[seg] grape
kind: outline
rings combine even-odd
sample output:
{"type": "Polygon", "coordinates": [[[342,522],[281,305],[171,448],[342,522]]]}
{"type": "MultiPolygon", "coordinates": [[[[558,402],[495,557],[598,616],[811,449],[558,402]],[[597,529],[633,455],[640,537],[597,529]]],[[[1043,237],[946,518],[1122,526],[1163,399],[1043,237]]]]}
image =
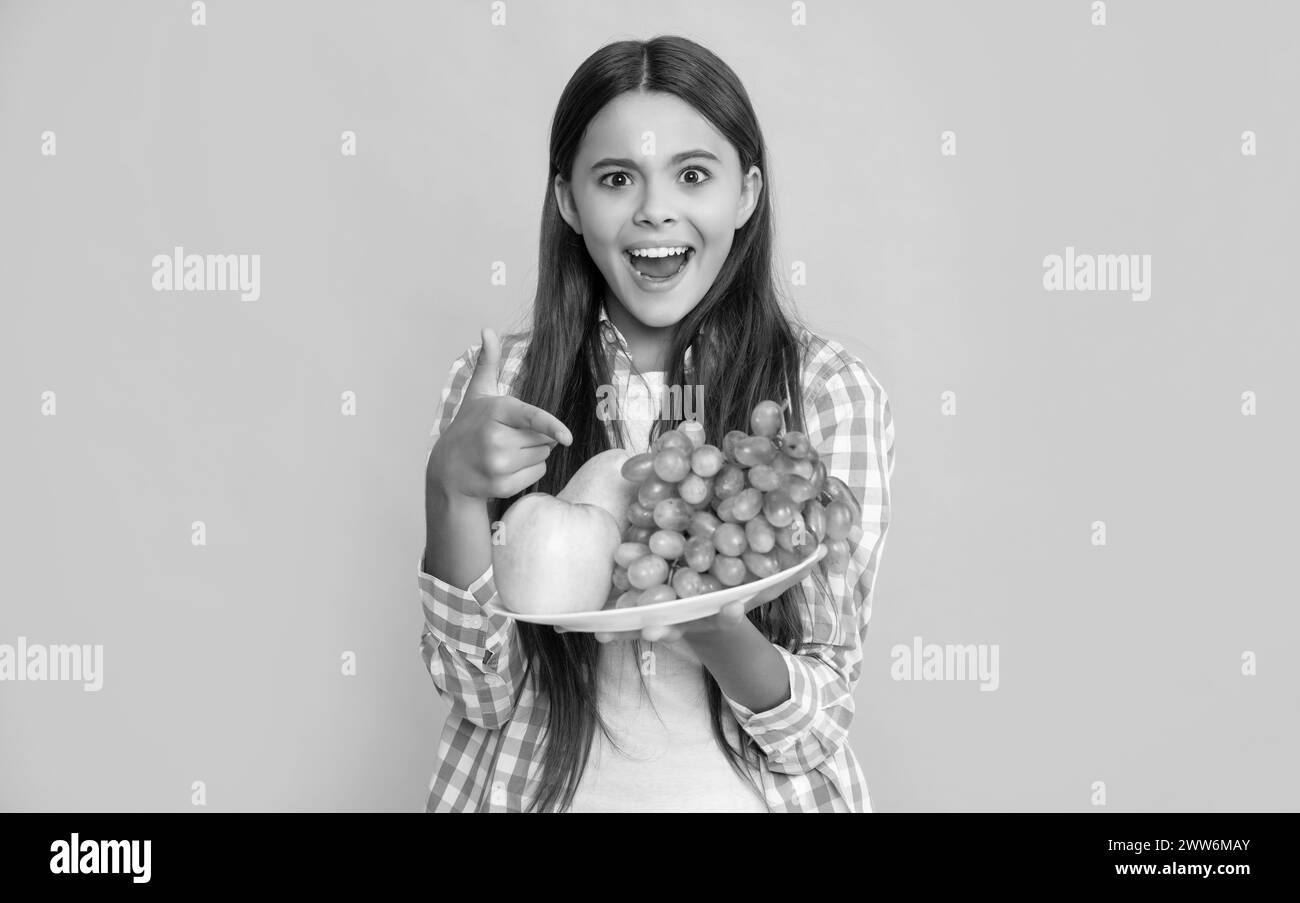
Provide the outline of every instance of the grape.
{"type": "Polygon", "coordinates": [[[631,585],[639,589],[645,589],[654,585],[664,583],[668,576],[668,566],[665,560],[654,554],[649,554],[632,563],[628,569],[628,579],[631,585]]]}
{"type": "Polygon", "coordinates": [[[730,587],[740,585],[744,580],[746,571],[744,563],[740,558],[723,555],[717,555],[709,571],[723,586],[730,587]]]}
{"type": "Polygon", "coordinates": [[[781,570],[776,555],[772,553],[761,553],[751,550],[743,553],[742,559],[749,572],[759,579],[765,578],[777,573],[781,570]]]}
{"type": "Polygon", "coordinates": [[[625,541],[617,547],[614,557],[615,563],[625,569],[634,561],[649,554],[652,549],[645,543],[625,541]]]}
{"type": "Polygon", "coordinates": [[[740,523],[740,519],[736,516],[734,508],[736,499],[737,498],[733,496],[720,501],[715,509],[717,516],[722,522],[729,523],[740,523]]]}
{"type": "Polygon", "coordinates": [[[642,483],[653,471],[653,465],[654,455],[647,452],[630,457],[622,463],[621,473],[624,478],[635,483],[642,483]]]}
{"type": "Polygon", "coordinates": [[[679,598],[685,598],[701,594],[701,582],[700,575],[696,570],[688,568],[679,568],[673,575],[670,584],[679,598]]]}
{"type": "Polygon", "coordinates": [[[777,546],[773,551],[777,558],[778,565],[782,571],[787,570],[798,565],[802,562],[802,558],[793,552],[781,547],[778,542],[777,546]]]}
{"type": "Polygon", "coordinates": [[[794,431],[788,431],[781,438],[782,449],[789,458],[798,459],[807,458],[812,446],[804,432],[794,431]]]}
{"type": "Polygon", "coordinates": [[[778,489],[766,494],[763,503],[763,511],[768,521],[775,527],[781,527],[786,526],[792,522],[795,514],[795,506],[789,495],[782,490],[778,489]]]}
{"type": "Polygon", "coordinates": [[[825,466],[822,462],[818,461],[813,464],[813,473],[808,479],[819,495],[825,487],[825,482],[827,474],[825,466]]]}
{"type": "Polygon", "coordinates": [[[856,498],[851,490],[843,480],[834,476],[827,476],[825,489],[832,500],[841,502],[850,508],[852,520],[860,520],[861,514],[860,507],[856,498]]]}
{"type": "Polygon", "coordinates": [[[752,467],[748,473],[748,481],[752,487],[764,492],[774,490],[780,486],[782,477],[769,465],[760,464],[752,467]]]}
{"type": "Polygon", "coordinates": [[[651,528],[629,525],[623,536],[624,542],[644,543],[648,543],[649,538],[654,532],[651,528]]]}
{"type": "Polygon", "coordinates": [[[638,490],[637,498],[640,503],[652,509],[661,501],[673,497],[676,492],[675,485],[652,475],[643,482],[638,490]]]}
{"type": "MultiPolygon", "coordinates": [[[[799,459],[797,460],[790,460],[790,473],[797,475],[805,479],[811,480],[814,470],[814,463],[809,459],[799,459]]],[[[778,459],[786,456],[782,455],[778,459]]]]}
{"type": "Polygon", "coordinates": [[[804,512],[804,518],[807,529],[813,534],[815,540],[819,542],[826,538],[826,523],[825,510],[821,502],[814,498],[805,505],[804,512]]]}
{"type": "Polygon", "coordinates": [[[712,445],[704,445],[692,452],[691,457],[691,465],[693,472],[702,477],[711,477],[717,474],[726,462],[725,457],[721,451],[712,445]]]}
{"type": "Polygon", "coordinates": [[[850,555],[850,548],[846,539],[833,539],[826,542],[828,553],[825,558],[827,568],[830,573],[841,574],[846,573],[850,555]]]}
{"type": "Polygon", "coordinates": [[[713,490],[715,497],[719,499],[725,499],[735,495],[745,488],[745,475],[742,468],[734,464],[726,464],[714,479],[713,490]]]}
{"type": "Polygon", "coordinates": [[[724,556],[737,557],[748,547],[744,529],[735,523],[723,523],[716,531],[713,536],[713,543],[718,552],[724,556]]]}
{"type": "Polygon", "coordinates": [[[667,447],[655,454],[653,461],[653,468],[656,475],[661,479],[670,483],[677,483],[684,479],[690,472],[690,459],[687,453],[676,447],[667,447]]]}
{"type": "Polygon", "coordinates": [[[702,447],[705,441],[705,431],[703,425],[697,421],[692,420],[682,423],[677,430],[687,437],[690,441],[694,449],[702,447]]]}
{"type": "Polygon", "coordinates": [[[803,520],[803,516],[796,511],[794,518],[790,524],[777,530],[776,537],[776,542],[778,546],[794,553],[800,553],[805,545],[816,542],[803,520]]]}
{"type": "Polygon", "coordinates": [[[621,594],[616,600],[612,607],[616,609],[635,607],[639,604],[639,598],[642,591],[635,589],[629,589],[621,594]]]}
{"type": "Polygon", "coordinates": [[[794,525],[790,524],[776,529],[774,539],[776,546],[791,553],[795,552],[796,546],[794,539],[794,525]]]}
{"type": "Polygon", "coordinates": [[[806,559],[816,551],[818,544],[813,538],[811,534],[805,531],[802,536],[802,542],[796,545],[795,554],[802,559],[806,559]]]}
{"type": "Polygon", "coordinates": [[[793,473],[795,462],[783,454],[778,454],[769,465],[779,477],[784,478],[793,473]]]}
{"type": "Polygon", "coordinates": [[[747,543],[750,549],[758,553],[766,553],[771,551],[775,543],[775,532],[773,528],[763,515],[759,514],[745,523],[745,531],[747,543]]]}
{"type": "Polygon", "coordinates": [[[627,507],[627,513],[629,522],[638,527],[655,527],[653,516],[653,506],[642,505],[639,501],[634,501],[627,507]]]}
{"type": "Polygon", "coordinates": [[[814,498],[817,494],[810,481],[803,477],[796,474],[791,474],[784,478],[781,487],[796,505],[800,505],[814,498]]]}
{"type": "Polygon", "coordinates": [[[711,538],[700,536],[689,539],[685,545],[684,556],[687,564],[692,570],[702,573],[708,571],[712,564],[715,556],[715,547],[711,538]]]}
{"type": "Polygon", "coordinates": [[[744,522],[749,520],[758,514],[763,505],[763,494],[757,489],[751,487],[744,490],[734,497],[733,510],[737,521],[744,522]]]}
{"type": "Polygon", "coordinates": [[[624,477],[637,485],[636,499],[627,508],[628,525],[614,556],[613,586],[623,592],[612,605],[645,604],[715,592],[797,567],[823,542],[827,545],[827,568],[833,573],[845,573],[850,554],[849,533],[861,516],[861,506],[844,480],[831,476],[807,434],[797,430],[784,431],[784,407],[766,399],[751,410],[749,432],[731,429],[717,446],[705,442],[706,432],[698,421],[687,421],[655,438],[650,451],[627,458],[622,467],[624,477]]]}
{"type": "Polygon", "coordinates": [[[782,409],[775,401],[763,400],[756,405],[751,414],[750,425],[752,434],[756,436],[769,437],[775,437],[783,427],[782,409]]]}
{"type": "Polygon", "coordinates": [[[778,454],[776,446],[771,439],[763,436],[752,436],[736,443],[735,450],[736,462],[745,467],[750,467],[760,464],[771,464],[778,454]]]}
{"type": "Polygon", "coordinates": [[[678,485],[678,493],[682,499],[693,505],[706,505],[712,495],[713,489],[713,481],[700,476],[692,472],[687,475],[678,485]]]}
{"type": "Polygon", "coordinates": [[[684,553],[685,545],[685,539],[680,532],[665,529],[656,531],[650,538],[646,554],[652,553],[668,561],[676,560],[684,553]]]}
{"type": "Polygon", "coordinates": [[[654,511],[654,519],[657,526],[662,530],[684,531],[691,521],[694,512],[686,501],[680,498],[666,498],[656,505],[654,511]]]}
{"type": "Polygon", "coordinates": [[[638,605],[647,605],[665,601],[670,601],[676,599],[677,595],[672,587],[662,583],[647,588],[642,592],[638,600],[638,605]]]}
{"type": "Polygon", "coordinates": [[[710,573],[701,573],[699,578],[701,589],[700,595],[719,591],[724,588],[720,581],[710,573]]]}
{"type": "Polygon", "coordinates": [[[711,541],[713,533],[722,522],[717,516],[706,510],[696,511],[688,528],[689,535],[693,537],[702,537],[711,541]]]}
{"type": "Polygon", "coordinates": [[[674,447],[689,456],[694,450],[694,446],[688,437],[676,429],[671,429],[662,433],[654,442],[653,448],[655,452],[674,447]]]}
{"type": "Polygon", "coordinates": [[[725,435],[723,441],[721,449],[727,461],[735,463],[735,444],[750,437],[745,432],[738,430],[732,430],[725,435]]]}
{"type": "Polygon", "coordinates": [[[853,513],[849,506],[839,501],[833,501],[825,508],[826,534],[830,540],[845,540],[849,536],[853,523],[853,513]]]}
{"type": "Polygon", "coordinates": [[[793,520],[789,526],[791,539],[793,546],[792,550],[798,553],[801,551],[801,546],[810,542],[816,542],[808,530],[802,513],[796,508],[793,520]]]}

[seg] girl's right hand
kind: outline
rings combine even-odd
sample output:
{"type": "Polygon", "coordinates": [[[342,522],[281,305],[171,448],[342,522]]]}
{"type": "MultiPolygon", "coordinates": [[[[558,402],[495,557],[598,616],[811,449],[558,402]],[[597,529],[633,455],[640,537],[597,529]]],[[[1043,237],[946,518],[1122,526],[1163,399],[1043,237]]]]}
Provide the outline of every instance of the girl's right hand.
{"type": "Polygon", "coordinates": [[[572,435],[559,419],[542,409],[500,392],[498,385],[500,341],[490,328],[482,331],[482,347],[461,404],[453,421],[437,440],[429,458],[426,479],[429,485],[438,485],[445,491],[476,499],[509,498],[537,482],[546,471],[546,460],[555,443],[572,444],[572,435]]]}

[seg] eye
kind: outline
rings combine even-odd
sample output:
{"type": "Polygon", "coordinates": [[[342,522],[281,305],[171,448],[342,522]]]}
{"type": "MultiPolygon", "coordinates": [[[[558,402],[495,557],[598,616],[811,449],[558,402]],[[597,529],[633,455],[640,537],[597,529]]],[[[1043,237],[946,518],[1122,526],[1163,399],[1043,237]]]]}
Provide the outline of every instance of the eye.
{"type": "Polygon", "coordinates": [[[692,167],[683,171],[683,175],[692,172],[703,174],[704,178],[703,180],[697,179],[694,181],[689,181],[688,184],[696,185],[703,184],[703,182],[711,179],[711,175],[708,170],[701,167],[692,167]]]}
{"type": "Polygon", "coordinates": [[[616,176],[620,176],[626,178],[630,175],[624,171],[616,171],[607,174],[600,179],[599,184],[608,188],[614,188],[625,187],[625,186],[606,185],[605,180],[616,176]]]}

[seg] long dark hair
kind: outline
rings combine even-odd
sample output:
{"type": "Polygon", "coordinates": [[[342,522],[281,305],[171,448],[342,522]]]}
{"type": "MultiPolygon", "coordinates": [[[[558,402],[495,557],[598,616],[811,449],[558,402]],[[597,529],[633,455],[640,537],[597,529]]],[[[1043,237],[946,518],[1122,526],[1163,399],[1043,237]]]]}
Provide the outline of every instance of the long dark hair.
{"type": "MultiPolygon", "coordinates": [[[[751,410],[760,400],[788,401],[785,429],[804,430],[799,337],[781,305],[772,269],[773,222],[765,144],[749,97],[735,73],[711,51],[681,36],[660,36],[648,41],[622,41],[600,48],[578,67],[560,97],[551,127],[549,172],[544,200],[530,343],[512,395],[555,414],[572,431],[572,446],[555,445],[541,481],[526,490],[556,494],[588,458],[612,446],[606,422],[597,415],[597,388],[612,383],[598,322],[607,285],[582,240],[561,217],[552,189],[557,173],[568,181],[586,126],[608,102],[627,91],[665,92],[683,99],[709,121],[737,149],[742,175],[757,165],[765,180],[754,212],[739,231],[718,276],[698,304],[675,325],[668,350],[668,386],[702,385],[704,410],[694,414],[706,426],[706,441],[720,447],[727,430],[748,428],[751,410]],[[685,370],[685,352],[690,347],[693,373],[685,370]]],[[[537,812],[568,809],[582,777],[596,726],[611,737],[597,707],[598,643],[592,635],[515,622],[527,663],[522,687],[534,676],[539,704],[548,708],[540,788],[530,808],[537,812]]],[[[748,613],[748,618],[772,642],[794,653],[801,637],[801,610],[808,602],[798,584],[777,599],[748,613]]],[[[715,679],[704,669],[713,732],[734,771],[761,791],[754,777],[761,749],[741,730],[739,750],[732,747],[724,733],[721,691],[715,679]]],[[[494,500],[488,510],[494,522],[524,492],[511,498],[494,500]]],[[[681,422],[667,418],[655,424],[655,435],[681,422]]]]}

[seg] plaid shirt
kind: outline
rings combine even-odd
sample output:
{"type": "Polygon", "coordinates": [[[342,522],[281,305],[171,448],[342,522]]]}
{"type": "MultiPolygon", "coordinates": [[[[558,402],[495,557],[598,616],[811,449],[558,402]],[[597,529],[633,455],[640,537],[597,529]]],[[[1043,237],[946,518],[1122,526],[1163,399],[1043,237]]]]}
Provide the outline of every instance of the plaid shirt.
{"type": "MultiPolygon", "coordinates": [[[[759,713],[722,694],[724,718],[733,718],[761,748],[760,777],[770,812],[871,812],[864,775],[848,741],[875,581],[889,520],[894,428],[888,395],[862,362],[837,343],[805,330],[802,334],[805,430],[830,474],[842,478],[862,502],[863,521],[849,535],[853,551],[846,574],[826,574],[832,596],[823,595],[809,576],[802,585],[813,605],[813,623],[805,623],[797,654],[774,645],[787,664],[791,698],[759,713]]],[[[424,571],[421,549],[418,582],[425,621],[419,650],[437,691],[452,706],[437,747],[440,762],[431,780],[425,811],[523,811],[537,791],[547,706],[530,685],[524,689],[516,707],[512,701],[525,664],[522,651],[513,640],[512,619],[485,613],[482,606],[497,596],[491,566],[463,591],[424,571]]],[[[481,346],[475,344],[453,362],[428,450],[456,416],[481,346]]],[[[600,329],[610,354],[616,398],[624,399],[634,367],[624,338],[602,309],[600,329]]],[[[520,371],[529,339],[528,333],[502,338],[500,388],[507,394],[520,371]]],[[[621,438],[611,430],[611,443],[621,446],[621,438]]]]}

